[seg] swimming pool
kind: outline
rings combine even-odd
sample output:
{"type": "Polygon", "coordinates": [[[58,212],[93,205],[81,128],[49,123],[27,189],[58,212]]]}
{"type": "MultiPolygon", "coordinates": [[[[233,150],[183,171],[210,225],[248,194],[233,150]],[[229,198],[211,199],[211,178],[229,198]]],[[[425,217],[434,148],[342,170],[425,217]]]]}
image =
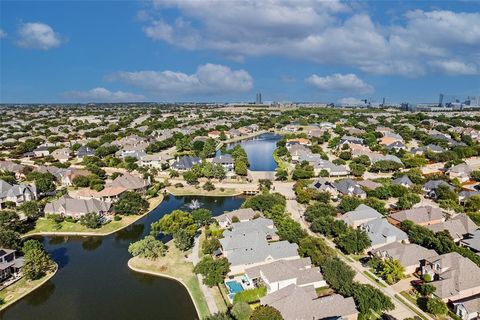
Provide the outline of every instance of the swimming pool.
{"type": "Polygon", "coordinates": [[[239,292],[244,291],[244,290],[242,286],[239,282],[235,281],[227,281],[225,283],[228,288],[230,294],[235,294],[239,292]]]}

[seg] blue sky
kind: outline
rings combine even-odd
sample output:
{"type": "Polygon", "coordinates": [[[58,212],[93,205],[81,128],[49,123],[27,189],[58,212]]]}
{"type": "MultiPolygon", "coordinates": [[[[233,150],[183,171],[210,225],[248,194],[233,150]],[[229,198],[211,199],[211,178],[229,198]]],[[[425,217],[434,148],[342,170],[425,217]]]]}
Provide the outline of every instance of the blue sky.
{"type": "Polygon", "coordinates": [[[336,102],[367,98],[379,101],[384,97],[393,102],[415,102],[436,101],[439,93],[454,94],[462,98],[467,95],[480,95],[480,1],[388,1],[354,2],[304,0],[237,1],[203,0],[109,1],[1,1],[0,7],[0,102],[97,102],[136,101],[252,101],[256,92],[262,92],[264,100],[336,102]]]}

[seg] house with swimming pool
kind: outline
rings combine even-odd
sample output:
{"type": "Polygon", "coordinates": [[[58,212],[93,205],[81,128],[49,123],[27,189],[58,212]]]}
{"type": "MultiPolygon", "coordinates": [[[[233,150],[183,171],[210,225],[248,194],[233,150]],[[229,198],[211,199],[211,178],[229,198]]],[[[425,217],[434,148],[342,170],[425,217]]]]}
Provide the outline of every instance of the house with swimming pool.
{"type": "Polygon", "coordinates": [[[230,263],[230,275],[234,275],[243,274],[247,268],[255,267],[280,260],[288,260],[299,259],[298,250],[298,245],[287,241],[278,241],[277,229],[275,227],[272,220],[264,218],[260,218],[249,221],[241,222],[231,224],[231,228],[223,233],[223,238],[220,240],[222,255],[227,258],[230,263]]]}
{"type": "Polygon", "coordinates": [[[255,287],[266,286],[268,294],[275,292],[292,284],[296,285],[300,287],[311,286],[315,288],[326,287],[327,283],[324,279],[319,267],[313,267],[309,257],[304,258],[289,260],[280,260],[254,267],[249,268],[245,270],[245,277],[248,283],[253,283],[255,287]]]}

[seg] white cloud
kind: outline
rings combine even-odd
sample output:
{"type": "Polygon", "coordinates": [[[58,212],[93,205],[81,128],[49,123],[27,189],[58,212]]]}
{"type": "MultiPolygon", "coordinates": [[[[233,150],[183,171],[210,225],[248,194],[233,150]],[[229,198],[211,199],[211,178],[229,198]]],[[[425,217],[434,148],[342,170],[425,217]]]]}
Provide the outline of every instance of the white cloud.
{"type": "Polygon", "coordinates": [[[21,25],[17,31],[18,35],[17,43],[20,47],[32,49],[36,49],[47,50],[51,48],[58,47],[61,43],[61,39],[59,34],[55,32],[49,25],[43,23],[35,22],[28,22],[21,25]]]}
{"type": "Polygon", "coordinates": [[[310,84],[324,91],[331,92],[346,92],[366,94],[373,93],[374,89],[373,87],[357,77],[355,74],[343,74],[335,73],[337,74],[330,75],[323,77],[313,74],[305,80],[310,84]]]}
{"type": "Polygon", "coordinates": [[[323,1],[307,0],[303,1],[285,0],[256,1],[252,0],[236,1],[204,0],[156,0],[154,8],[150,9],[151,18],[143,29],[146,35],[156,41],[163,41],[172,45],[192,50],[204,49],[220,51],[228,57],[233,56],[247,57],[251,56],[278,55],[313,61],[320,64],[333,64],[350,66],[374,74],[397,74],[411,77],[424,75],[433,69],[432,61],[441,60],[458,60],[466,65],[477,62],[480,49],[480,13],[461,13],[440,10],[428,11],[416,10],[407,12],[392,25],[376,23],[364,10],[354,10],[353,3],[345,4],[339,1],[323,1]],[[173,21],[165,21],[162,10],[175,8],[182,14],[173,21]]]}
{"type": "Polygon", "coordinates": [[[438,69],[438,70],[448,74],[456,74],[473,75],[479,73],[479,67],[473,63],[465,63],[461,61],[455,60],[438,60],[430,62],[430,64],[438,69]]]}
{"type": "Polygon", "coordinates": [[[3,29],[0,29],[0,39],[4,38],[8,35],[7,34],[3,29]]]}
{"type": "Polygon", "coordinates": [[[65,92],[63,95],[68,98],[73,99],[77,101],[100,102],[136,102],[145,100],[145,96],[122,91],[117,91],[113,92],[101,87],[97,87],[87,91],[73,91],[65,92]]]}
{"type": "Polygon", "coordinates": [[[253,80],[249,73],[244,70],[232,70],[226,66],[214,64],[205,64],[199,66],[194,74],[188,74],[180,72],[170,71],[148,71],[126,72],[118,72],[111,75],[107,76],[107,80],[114,81],[120,81],[131,85],[140,87],[149,91],[158,96],[179,96],[191,94],[197,94],[218,95],[243,92],[251,90],[253,86],[253,80]]]}

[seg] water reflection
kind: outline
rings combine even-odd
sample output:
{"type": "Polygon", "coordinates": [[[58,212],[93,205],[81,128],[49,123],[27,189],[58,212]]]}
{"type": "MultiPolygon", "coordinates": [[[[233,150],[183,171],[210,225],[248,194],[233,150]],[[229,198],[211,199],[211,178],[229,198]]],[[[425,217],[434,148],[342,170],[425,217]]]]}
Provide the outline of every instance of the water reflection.
{"type": "Polygon", "coordinates": [[[60,247],[49,251],[50,254],[53,259],[57,263],[59,270],[67,266],[69,262],[69,257],[67,253],[67,248],[65,247],[60,247]]]}
{"type": "Polygon", "coordinates": [[[89,237],[91,238],[86,238],[82,243],[82,248],[87,251],[91,251],[95,250],[101,246],[102,244],[102,238],[100,237],[89,237]]]}
{"type": "Polygon", "coordinates": [[[55,284],[50,280],[44,284],[41,288],[37,289],[40,294],[31,295],[27,295],[25,299],[27,304],[32,306],[36,306],[41,305],[48,300],[55,290],[55,284]]]}
{"type": "Polygon", "coordinates": [[[140,224],[135,224],[128,227],[119,231],[114,234],[115,238],[115,240],[120,241],[135,241],[141,237],[145,229],[145,225],[138,223],[140,224]]]}

